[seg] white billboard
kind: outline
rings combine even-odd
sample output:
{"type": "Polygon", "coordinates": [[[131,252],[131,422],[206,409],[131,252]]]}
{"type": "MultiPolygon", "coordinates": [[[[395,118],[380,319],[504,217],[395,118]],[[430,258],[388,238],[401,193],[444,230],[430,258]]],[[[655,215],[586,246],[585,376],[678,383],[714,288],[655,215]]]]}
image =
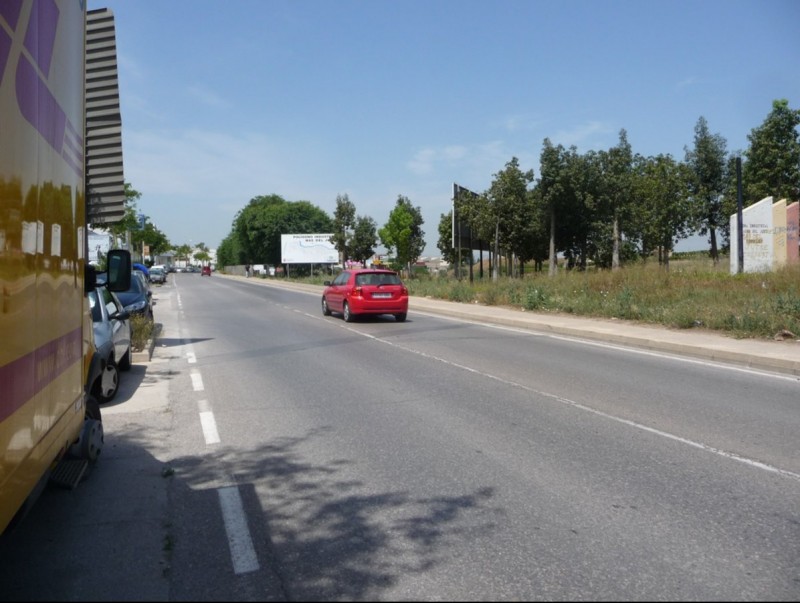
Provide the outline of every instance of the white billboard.
{"type": "Polygon", "coordinates": [[[332,234],[281,234],[281,250],[282,264],[293,264],[338,263],[340,255],[331,241],[332,234]]]}

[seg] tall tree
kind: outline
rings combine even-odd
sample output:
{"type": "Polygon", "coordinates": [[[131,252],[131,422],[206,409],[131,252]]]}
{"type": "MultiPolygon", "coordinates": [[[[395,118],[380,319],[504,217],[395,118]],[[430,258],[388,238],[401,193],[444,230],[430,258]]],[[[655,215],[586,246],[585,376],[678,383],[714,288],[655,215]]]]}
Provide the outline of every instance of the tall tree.
{"type": "Polygon", "coordinates": [[[357,216],[354,223],[353,232],[350,241],[350,252],[353,259],[362,263],[362,266],[366,266],[366,261],[372,257],[375,253],[375,247],[377,243],[377,225],[374,219],[368,216],[357,216]]]}
{"type": "Polygon", "coordinates": [[[692,150],[685,148],[685,162],[691,171],[690,190],[700,224],[700,234],[709,236],[710,254],[715,265],[719,262],[717,231],[728,220],[723,211],[723,201],[726,184],[726,140],[719,134],[711,134],[706,120],[701,115],[695,127],[694,146],[692,150]]]}
{"type": "Polygon", "coordinates": [[[669,154],[640,159],[634,182],[634,188],[640,203],[637,209],[641,226],[643,250],[659,250],[659,261],[665,269],[669,270],[669,257],[674,246],[679,240],[687,237],[693,231],[694,217],[691,208],[689,183],[691,175],[688,165],[675,161],[669,154]]]}
{"type": "Polygon", "coordinates": [[[419,207],[414,207],[406,196],[399,195],[394,208],[390,213],[388,221],[378,232],[381,242],[390,252],[394,249],[397,263],[407,266],[409,278],[413,276],[412,266],[421,255],[425,245],[424,232],[421,227],[424,222],[419,207]]]}
{"type": "Polygon", "coordinates": [[[534,180],[533,169],[523,173],[515,156],[506,164],[504,169],[494,174],[494,178],[485,196],[494,210],[497,220],[497,229],[498,243],[502,245],[506,252],[514,255],[522,262],[532,258],[529,242],[534,219],[534,209],[528,192],[528,185],[534,180]]]}
{"type": "Polygon", "coordinates": [[[444,260],[454,266],[457,261],[457,254],[456,249],[453,245],[453,227],[452,229],[453,214],[452,210],[446,214],[441,214],[438,229],[439,237],[437,243],[437,247],[440,251],[444,260]]]}
{"type": "Polygon", "coordinates": [[[356,210],[355,206],[349,199],[347,194],[337,195],[333,221],[333,234],[331,241],[340,254],[343,268],[350,254],[349,244],[350,240],[350,233],[347,231],[354,226],[356,217],[356,210]]]}
{"type": "Polygon", "coordinates": [[[786,198],[792,200],[800,199],[800,134],[797,129],[800,124],[800,110],[791,109],[786,99],[772,101],[772,110],[761,126],[752,130],[748,137],[750,145],[745,154],[747,158],[742,167],[742,178],[746,204],[754,203],[767,196],[772,196],[776,199],[786,198]]]}
{"type": "Polygon", "coordinates": [[[620,267],[620,248],[622,231],[620,223],[630,216],[632,201],[631,191],[633,171],[633,155],[630,143],[628,142],[626,129],[622,129],[619,134],[618,144],[606,153],[601,154],[601,167],[602,171],[601,188],[601,196],[605,212],[611,221],[611,230],[612,248],[611,269],[616,272],[620,267]]]}

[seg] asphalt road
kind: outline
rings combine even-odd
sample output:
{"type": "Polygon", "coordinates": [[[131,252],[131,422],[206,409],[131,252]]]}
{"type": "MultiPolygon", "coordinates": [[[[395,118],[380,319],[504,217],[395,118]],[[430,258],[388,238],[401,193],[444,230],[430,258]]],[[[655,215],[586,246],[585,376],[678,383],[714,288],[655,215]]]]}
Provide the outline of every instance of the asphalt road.
{"type": "Polygon", "coordinates": [[[471,323],[411,312],[405,324],[382,318],[349,324],[320,314],[318,295],[259,286],[253,282],[185,274],[157,290],[156,318],[164,327],[151,363],[135,366],[118,400],[103,409],[107,447],[89,479],[73,492],[48,490],[20,528],[0,544],[0,598],[18,600],[795,600],[800,598],[800,463],[797,452],[800,403],[797,378],[616,346],[471,323]]]}

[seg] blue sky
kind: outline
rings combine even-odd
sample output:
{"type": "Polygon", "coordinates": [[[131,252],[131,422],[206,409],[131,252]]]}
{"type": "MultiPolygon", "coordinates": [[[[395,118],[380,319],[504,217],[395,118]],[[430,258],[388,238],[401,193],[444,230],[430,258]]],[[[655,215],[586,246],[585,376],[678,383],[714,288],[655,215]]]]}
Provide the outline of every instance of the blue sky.
{"type": "Polygon", "coordinates": [[[583,152],[611,148],[624,127],[634,152],[648,156],[666,152],[682,160],[700,116],[727,141],[729,151],[746,150],[750,131],[763,123],[775,99],[788,98],[791,107],[800,109],[800,0],[605,1],[551,0],[89,0],[88,8],[109,8],[115,13],[120,71],[125,179],[143,194],[137,206],[175,244],[203,242],[214,249],[230,231],[234,216],[255,196],[277,194],[289,201],[309,201],[333,216],[337,194],[347,194],[360,215],[369,215],[382,227],[400,194],[422,209],[427,244],[424,255],[441,255],[436,247],[440,216],[450,210],[453,182],[481,193],[514,156],[538,178],[540,149],[545,138],[583,152]]]}

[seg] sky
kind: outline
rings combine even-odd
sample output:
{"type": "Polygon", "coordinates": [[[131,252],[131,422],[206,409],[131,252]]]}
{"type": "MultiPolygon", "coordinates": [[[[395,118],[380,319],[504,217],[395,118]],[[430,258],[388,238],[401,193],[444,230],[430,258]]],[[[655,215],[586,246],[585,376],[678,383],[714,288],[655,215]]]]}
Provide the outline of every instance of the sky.
{"type": "MultiPolygon", "coordinates": [[[[681,161],[693,145],[695,124],[704,116],[711,132],[726,139],[728,152],[746,151],[751,130],[762,125],[776,99],[787,99],[791,108],[800,109],[800,0],[635,0],[88,0],[88,9],[109,8],[115,14],[123,136],[124,177],[141,195],[136,207],[175,245],[204,243],[214,249],[230,232],[235,215],[255,196],[276,194],[288,201],[308,201],[333,216],[338,195],[347,195],[360,216],[370,216],[382,228],[401,194],[422,211],[426,256],[438,256],[439,220],[451,209],[453,183],[481,193],[513,157],[538,180],[540,152],[545,139],[584,152],[613,148],[624,128],[633,151],[648,157],[666,153],[681,161]]],[[[705,237],[695,237],[675,249],[706,248],[705,237]]]]}

